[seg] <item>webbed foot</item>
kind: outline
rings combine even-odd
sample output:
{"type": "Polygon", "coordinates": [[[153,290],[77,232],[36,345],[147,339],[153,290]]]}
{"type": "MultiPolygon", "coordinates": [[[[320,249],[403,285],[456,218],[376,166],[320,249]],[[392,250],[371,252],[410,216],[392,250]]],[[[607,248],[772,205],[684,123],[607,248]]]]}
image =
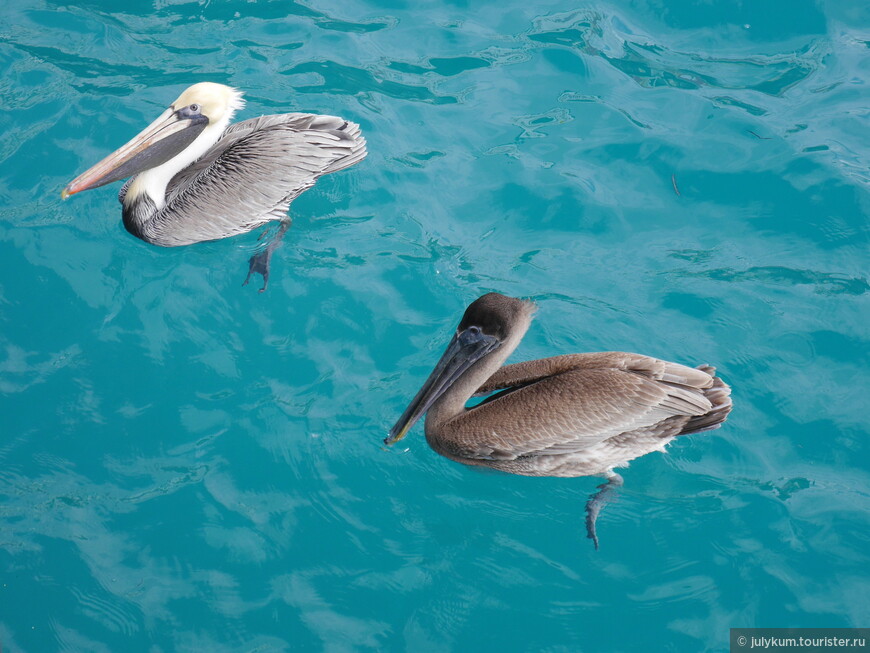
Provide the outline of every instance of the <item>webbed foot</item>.
{"type": "Polygon", "coordinates": [[[599,550],[599,542],[596,531],[596,521],[599,514],[605,504],[616,498],[616,490],[624,484],[623,478],[618,474],[612,472],[608,477],[608,482],[598,486],[598,491],[587,501],[586,508],[586,519],[587,537],[592,540],[596,550],[599,550]]]}
{"type": "MultiPolygon", "coordinates": [[[[258,292],[263,293],[268,286],[270,266],[270,262],[273,251],[280,245],[284,234],[290,225],[290,220],[283,220],[264,247],[249,259],[249,270],[243,285],[247,285],[252,277],[255,273],[262,275],[263,279],[263,285],[258,292]]],[[[259,240],[263,240],[270,232],[269,227],[259,236],[259,240]]]]}

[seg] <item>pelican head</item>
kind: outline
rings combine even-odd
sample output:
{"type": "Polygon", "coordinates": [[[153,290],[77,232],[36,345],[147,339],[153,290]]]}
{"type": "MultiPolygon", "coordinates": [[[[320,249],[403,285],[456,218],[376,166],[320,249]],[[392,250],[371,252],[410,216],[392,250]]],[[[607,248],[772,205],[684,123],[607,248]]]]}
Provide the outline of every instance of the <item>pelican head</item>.
{"type": "MultiPolygon", "coordinates": [[[[435,368],[411,403],[393,427],[384,442],[390,445],[402,439],[413,425],[453,386],[478,362],[501,350],[501,361],[511,353],[527,330],[536,309],[533,303],[495,293],[488,293],[478,298],[468,306],[459,325],[448,346],[435,368]]],[[[487,379],[491,372],[485,372],[486,376],[480,379],[469,394],[487,379]]]]}
{"type": "MultiPolygon", "coordinates": [[[[218,83],[202,82],[189,87],[157,119],[125,145],[76,178],[65,187],[61,194],[64,199],[76,193],[130,177],[139,173],[160,168],[169,163],[160,177],[167,177],[166,182],[177,172],[191,163],[208,150],[220,137],[235,112],[244,106],[242,94],[233,88],[218,83]]],[[[162,203],[162,197],[154,200],[162,203]]]]}

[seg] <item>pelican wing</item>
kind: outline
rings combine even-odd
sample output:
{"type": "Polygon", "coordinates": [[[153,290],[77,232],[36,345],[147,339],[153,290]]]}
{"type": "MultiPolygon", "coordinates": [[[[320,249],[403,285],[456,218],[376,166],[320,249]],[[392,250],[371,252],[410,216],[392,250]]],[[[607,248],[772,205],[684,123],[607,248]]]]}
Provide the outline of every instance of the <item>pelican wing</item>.
{"type": "Polygon", "coordinates": [[[316,182],[318,177],[354,164],[366,156],[366,145],[357,125],[333,116],[305,114],[284,114],[265,116],[231,125],[216,145],[197,161],[174,177],[167,187],[166,204],[144,227],[145,239],[158,245],[171,246],[222,238],[245,232],[267,222],[284,217],[293,199],[316,182]]]}
{"type": "Polygon", "coordinates": [[[569,371],[581,369],[615,369],[629,371],[646,376],[655,380],[701,388],[712,387],[713,378],[704,370],[662,360],[648,356],[624,352],[598,352],[594,353],[569,354],[508,365],[499,368],[480,388],[475,394],[479,395],[488,394],[497,390],[521,386],[569,371]]]}
{"type": "Polygon", "coordinates": [[[709,372],[645,356],[620,352],[562,356],[505,366],[485,383],[478,393],[501,389],[505,390],[452,420],[440,436],[454,455],[474,459],[515,459],[522,456],[558,455],[580,451],[618,435],[633,431],[662,429],[662,435],[675,435],[689,419],[707,414],[713,407],[703,390],[714,386],[714,379],[709,372]]]}

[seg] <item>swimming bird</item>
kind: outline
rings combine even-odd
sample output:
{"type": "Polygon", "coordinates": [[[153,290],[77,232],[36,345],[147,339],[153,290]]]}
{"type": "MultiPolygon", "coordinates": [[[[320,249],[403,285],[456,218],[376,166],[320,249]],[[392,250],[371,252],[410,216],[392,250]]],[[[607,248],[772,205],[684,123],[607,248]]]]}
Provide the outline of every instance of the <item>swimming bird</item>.
{"type": "Polygon", "coordinates": [[[387,445],[397,442],[425,414],[425,437],[437,453],[460,463],[488,467],[518,475],[568,477],[600,475],[609,479],[586,504],[587,535],[598,549],[595,521],[613,489],[624,483],[614,468],[653,451],[661,451],[674,437],[718,428],[731,410],[730,389],[707,364],[694,368],[639,354],[616,352],[571,354],[501,366],[526,334],[536,309],[533,303],[491,292],[470,303],[442,358],[385,439],[387,445]],[[465,407],[471,396],[491,395],[475,407],[465,407]]]}
{"type": "Polygon", "coordinates": [[[182,246],[241,234],[276,220],[281,221],[277,232],[264,250],[251,258],[247,282],[255,271],[264,275],[263,292],[268,284],[269,258],[289,225],[287,213],[290,203],[322,175],[345,169],[366,157],[366,144],[358,125],[334,116],[297,113],[263,116],[230,125],[233,115],[244,107],[243,93],[226,85],[202,81],[189,87],[152,123],[129,142],[73,180],[62,190],[62,198],[132,176],[119,192],[124,226],[131,234],[151,244],[166,247],[182,246]]]}

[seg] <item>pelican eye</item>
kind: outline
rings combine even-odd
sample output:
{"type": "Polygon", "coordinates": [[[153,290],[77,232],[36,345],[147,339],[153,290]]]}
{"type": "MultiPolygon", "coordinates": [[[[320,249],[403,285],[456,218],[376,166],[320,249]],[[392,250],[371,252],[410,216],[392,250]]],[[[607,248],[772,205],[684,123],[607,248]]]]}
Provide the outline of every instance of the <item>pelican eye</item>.
{"type": "Polygon", "coordinates": [[[475,325],[471,325],[467,330],[469,334],[476,336],[481,334],[481,328],[475,325]]]}
{"type": "Polygon", "coordinates": [[[199,105],[194,103],[189,106],[190,111],[196,113],[200,112],[200,107],[199,105]]]}

